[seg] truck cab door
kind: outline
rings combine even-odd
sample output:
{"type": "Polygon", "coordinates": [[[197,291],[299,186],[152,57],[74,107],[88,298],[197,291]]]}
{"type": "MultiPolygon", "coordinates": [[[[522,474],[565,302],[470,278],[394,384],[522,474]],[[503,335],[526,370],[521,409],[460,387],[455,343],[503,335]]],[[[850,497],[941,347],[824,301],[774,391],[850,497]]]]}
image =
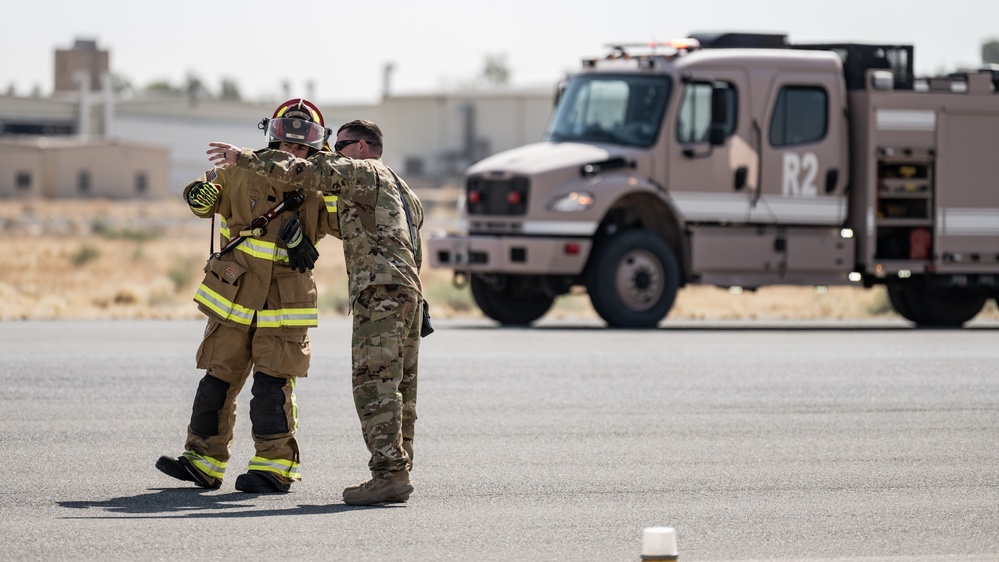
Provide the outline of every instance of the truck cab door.
{"type": "Polygon", "coordinates": [[[848,205],[846,196],[848,177],[845,93],[840,74],[826,73],[777,72],[774,77],[766,120],[760,124],[760,186],[749,195],[749,214],[751,223],[774,225],[841,225],[845,219],[848,205]]]}
{"type": "Polygon", "coordinates": [[[667,186],[673,203],[687,222],[743,223],[748,219],[747,194],[755,181],[757,154],[748,139],[748,95],[745,95],[747,81],[744,71],[737,69],[728,70],[712,69],[710,76],[694,77],[683,80],[679,93],[680,97],[673,119],[674,127],[666,127],[664,134],[673,136],[664,142],[668,152],[667,186]],[[724,123],[713,122],[713,105],[723,101],[727,104],[724,123]]]}

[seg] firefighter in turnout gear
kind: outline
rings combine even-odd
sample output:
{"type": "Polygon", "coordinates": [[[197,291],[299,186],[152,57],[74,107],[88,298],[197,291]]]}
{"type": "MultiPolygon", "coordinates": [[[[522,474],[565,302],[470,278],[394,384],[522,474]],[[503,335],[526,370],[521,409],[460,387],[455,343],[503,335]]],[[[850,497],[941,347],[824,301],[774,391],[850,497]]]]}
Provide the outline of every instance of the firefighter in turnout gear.
{"type": "MultiPolygon", "coordinates": [[[[226,473],[235,422],[237,396],[252,374],[250,415],[255,452],[246,472],[236,479],[235,489],[252,493],[288,492],[292,483],[299,480],[300,451],[296,438],[297,408],[294,392],[296,380],[308,374],[311,351],[308,329],[318,324],[317,290],[312,270],[318,253],[314,245],[326,234],[337,236],[336,198],[273,181],[232,165],[213,169],[182,191],[193,212],[201,218],[221,217],[221,250],[212,255],[205,267],[205,277],[194,299],[209,319],[196,359],[198,368],[207,370],[197,389],[183,454],[179,458],[161,457],[155,467],[172,477],[211,489],[219,488],[226,473]]],[[[270,118],[260,122],[271,147],[305,158],[328,149],[329,132],[317,107],[305,99],[296,99],[283,103],[270,118]]]]}

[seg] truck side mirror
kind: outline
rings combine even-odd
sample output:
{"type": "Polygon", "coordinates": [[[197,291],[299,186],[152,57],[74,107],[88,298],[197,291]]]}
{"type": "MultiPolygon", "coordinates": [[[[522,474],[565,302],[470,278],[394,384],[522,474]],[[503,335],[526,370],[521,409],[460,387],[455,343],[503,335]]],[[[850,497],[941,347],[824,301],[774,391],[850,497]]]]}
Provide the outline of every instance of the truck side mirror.
{"type": "Polygon", "coordinates": [[[729,118],[729,107],[730,93],[728,83],[717,81],[712,84],[711,105],[711,119],[709,131],[709,142],[712,146],[716,146],[724,144],[729,118]]]}
{"type": "Polygon", "coordinates": [[[557,83],[554,99],[553,107],[557,107],[567,86],[567,82],[564,80],[557,83]]]}

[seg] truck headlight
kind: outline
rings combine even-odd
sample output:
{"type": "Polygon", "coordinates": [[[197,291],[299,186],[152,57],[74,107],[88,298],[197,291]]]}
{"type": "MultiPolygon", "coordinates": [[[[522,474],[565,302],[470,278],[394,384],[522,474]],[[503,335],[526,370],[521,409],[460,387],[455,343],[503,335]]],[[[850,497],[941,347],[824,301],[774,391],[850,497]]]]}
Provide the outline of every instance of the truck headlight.
{"type": "Polygon", "coordinates": [[[587,209],[594,204],[594,198],[592,194],[585,192],[571,192],[551,202],[548,206],[549,210],[557,212],[579,212],[587,209]]]}

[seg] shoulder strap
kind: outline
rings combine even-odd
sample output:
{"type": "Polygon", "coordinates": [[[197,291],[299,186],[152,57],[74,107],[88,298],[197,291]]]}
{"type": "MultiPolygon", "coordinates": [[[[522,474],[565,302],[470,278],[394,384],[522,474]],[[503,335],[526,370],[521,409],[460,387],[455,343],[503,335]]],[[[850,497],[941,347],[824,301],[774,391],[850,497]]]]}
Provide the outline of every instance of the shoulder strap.
{"type": "MultiPolygon", "coordinates": [[[[394,171],[386,166],[388,170],[393,176],[396,182],[396,190],[401,200],[406,217],[408,227],[409,227],[410,238],[415,252],[417,243],[410,210],[407,198],[403,192],[398,186],[401,180],[394,171]]],[[[379,176],[376,171],[376,181],[380,189],[380,175],[379,176]]]]}
{"type": "Polygon", "coordinates": [[[401,199],[409,228],[410,235],[412,244],[416,247],[416,238],[413,226],[412,221],[410,210],[407,198],[401,190],[397,190],[401,199]]]}
{"type": "Polygon", "coordinates": [[[300,207],[304,201],[305,197],[300,188],[294,191],[286,193],[284,199],[271,209],[264,214],[253,220],[250,230],[240,232],[238,237],[232,239],[216,254],[212,254],[211,258],[217,258],[227,253],[243,242],[246,238],[252,235],[260,235],[268,223],[283,211],[293,211],[300,207]]]}

